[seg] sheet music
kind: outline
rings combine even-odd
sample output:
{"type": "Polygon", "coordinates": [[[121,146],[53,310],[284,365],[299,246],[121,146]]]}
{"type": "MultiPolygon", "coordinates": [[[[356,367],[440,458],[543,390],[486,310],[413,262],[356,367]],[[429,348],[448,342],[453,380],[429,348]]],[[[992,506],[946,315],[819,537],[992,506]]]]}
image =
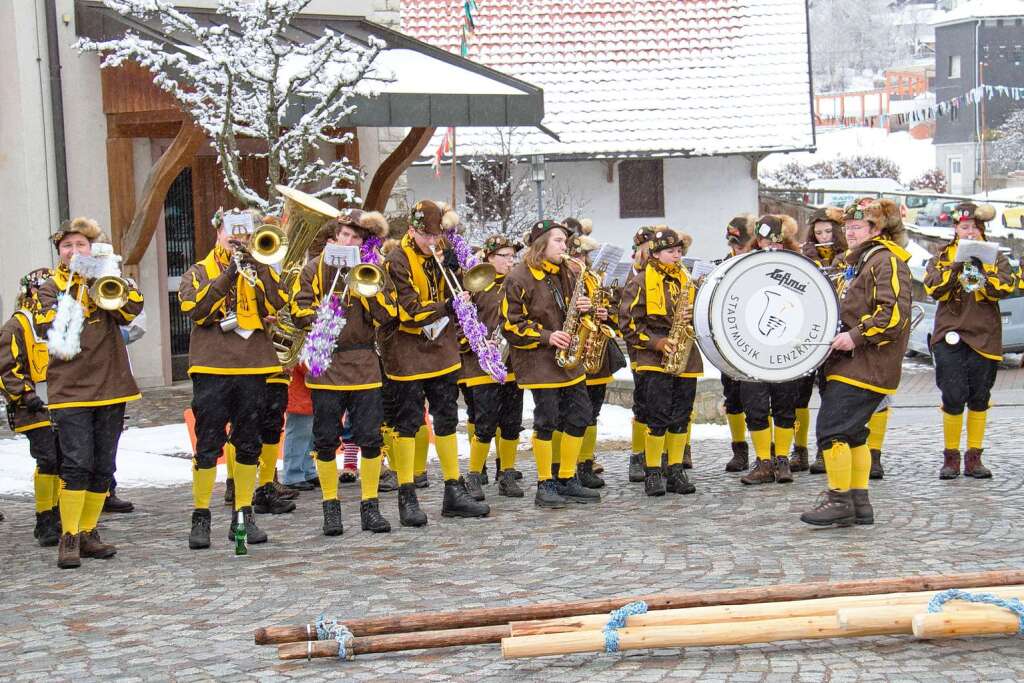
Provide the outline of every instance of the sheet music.
{"type": "Polygon", "coordinates": [[[227,212],[223,214],[223,227],[227,234],[234,235],[248,234],[250,235],[255,232],[255,227],[253,217],[249,212],[237,213],[227,212]]]}
{"type": "Polygon", "coordinates": [[[715,269],[715,265],[713,262],[704,260],[696,260],[691,269],[691,276],[694,280],[698,280],[711,272],[715,269]]]}
{"type": "Polygon", "coordinates": [[[437,339],[442,333],[449,322],[449,318],[445,316],[432,323],[422,327],[423,333],[427,338],[432,341],[437,339]]]}
{"type": "Polygon", "coordinates": [[[621,261],[606,271],[603,283],[603,287],[619,287],[624,286],[629,276],[632,269],[632,261],[621,261]]]}
{"type": "Polygon", "coordinates": [[[337,268],[350,268],[360,263],[360,252],[359,247],[353,246],[345,246],[334,244],[327,244],[324,249],[324,263],[329,266],[337,268]]]}
{"type": "Polygon", "coordinates": [[[966,240],[962,239],[958,242],[955,262],[965,262],[970,261],[972,257],[976,257],[984,263],[989,264],[994,264],[998,255],[999,249],[997,244],[978,240],[966,240]]]}
{"type": "Polygon", "coordinates": [[[625,252],[623,248],[611,244],[605,243],[600,246],[591,256],[591,269],[595,271],[608,271],[621,260],[625,252]]]}

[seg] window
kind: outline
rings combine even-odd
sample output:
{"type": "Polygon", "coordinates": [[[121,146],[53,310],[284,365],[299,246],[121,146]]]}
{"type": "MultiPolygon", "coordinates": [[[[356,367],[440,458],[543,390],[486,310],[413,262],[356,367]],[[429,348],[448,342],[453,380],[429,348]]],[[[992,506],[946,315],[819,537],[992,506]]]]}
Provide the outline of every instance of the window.
{"type": "Polygon", "coordinates": [[[619,165],[619,190],[620,218],[635,218],[664,217],[664,198],[663,161],[659,159],[622,161],[619,165]]]}
{"type": "Polygon", "coordinates": [[[948,59],[949,79],[961,78],[961,59],[960,55],[950,55],[948,59]]]}

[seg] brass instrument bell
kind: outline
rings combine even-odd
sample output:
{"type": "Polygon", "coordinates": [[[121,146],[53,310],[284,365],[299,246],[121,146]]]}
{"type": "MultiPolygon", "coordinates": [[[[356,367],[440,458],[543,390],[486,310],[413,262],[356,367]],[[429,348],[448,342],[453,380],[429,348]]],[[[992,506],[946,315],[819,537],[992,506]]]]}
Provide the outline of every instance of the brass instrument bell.
{"type": "Polygon", "coordinates": [[[123,278],[112,275],[108,275],[96,279],[88,292],[89,298],[101,309],[111,311],[118,310],[127,303],[129,287],[127,283],[123,278]]]}

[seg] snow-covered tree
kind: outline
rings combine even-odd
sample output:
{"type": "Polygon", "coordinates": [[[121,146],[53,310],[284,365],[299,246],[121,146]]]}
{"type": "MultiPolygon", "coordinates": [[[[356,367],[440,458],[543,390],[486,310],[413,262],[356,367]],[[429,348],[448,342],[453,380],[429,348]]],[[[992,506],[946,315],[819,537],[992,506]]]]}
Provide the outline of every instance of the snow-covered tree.
{"type": "Polygon", "coordinates": [[[840,157],[815,162],[806,166],[797,161],[792,161],[773,171],[766,172],[762,178],[762,182],[771,187],[786,188],[804,188],[810,181],[820,179],[861,178],[890,178],[898,181],[900,170],[898,164],[888,158],[868,155],[857,155],[850,157],[840,157]]]}
{"type": "Polygon", "coordinates": [[[184,37],[180,45],[169,45],[128,33],[120,39],[106,41],[78,40],[78,50],[100,52],[104,69],[132,61],[154,73],[154,83],[175,98],[184,112],[212,139],[228,190],[243,204],[269,211],[279,204],[275,184],[318,187],[317,196],[338,196],[351,203],[355,198],[352,190],[338,185],[357,177],[349,159],[325,160],[335,147],[349,142],[351,135],[342,133],[337,123],[354,110],[351,100],[360,81],[379,81],[389,79],[374,63],[385,43],[371,36],[365,47],[329,30],[311,42],[299,44],[288,37],[291,22],[311,0],[219,0],[216,13],[224,18],[223,23],[202,23],[167,0],[103,0],[105,5],[120,14],[144,20],[158,19],[167,34],[184,37]],[[267,157],[269,170],[265,188],[248,187],[239,171],[239,138],[261,140],[265,147],[256,155],[267,157]],[[265,189],[268,199],[263,199],[258,190],[265,189]]]}
{"type": "Polygon", "coordinates": [[[947,192],[947,183],[945,175],[942,170],[936,168],[925,172],[920,176],[910,182],[909,187],[912,190],[931,189],[938,193],[943,193],[947,192]]]}
{"type": "Polygon", "coordinates": [[[912,53],[912,46],[898,36],[894,29],[898,17],[891,0],[810,0],[810,35],[814,84],[816,92],[833,92],[850,88],[854,79],[865,74],[875,74],[906,59],[912,53]]]}
{"type": "Polygon", "coordinates": [[[1024,107],[1011,113],[1004,122],[994,133],[988,146],[991,151],[991,166],[998,172],[1010,172],[1016,170],[1024,169],[1024,107]]]}

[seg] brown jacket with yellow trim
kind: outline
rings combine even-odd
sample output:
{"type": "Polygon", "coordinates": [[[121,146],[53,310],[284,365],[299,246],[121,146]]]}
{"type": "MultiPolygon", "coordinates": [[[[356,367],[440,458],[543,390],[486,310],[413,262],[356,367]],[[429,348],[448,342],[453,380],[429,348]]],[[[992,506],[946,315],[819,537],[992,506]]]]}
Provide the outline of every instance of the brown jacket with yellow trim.
{"type": "Polygon", "coordinates": [[[639,271],[631,271],[624,286],[621,290],[618,306],[618,313],[619,329],[624,338],[631,369],[636,365],[636,350],[634,340],[630,335],[629,325],[631,304],[636,297],[640,285],[643,281],[643,270],[639,271]]]}
{"type": "MultiPolygon", "coordinates": [[[[144,303],[143,296],[133,284],[129,282],[127,301],[119,310],[109,311],[98,308],[89,299],[87,288],[80,275],[74,275],[69,295],[78,299],[84,305],[85,319],[80,338],[81,351],[72,359],[66,360],[51,356],[47,370],[48,403],[50,409],[98,406],[121,403],[140,398],[139,390],[132,374],[128,355],[120,326],[129,324],[142,311],[144,303]]],[[[70,273],[61,265],[38,291],[39,308],[36,314],[36,327],[40,337],[45,337],[55,318],[58,295],[65,290],[70,273]]]]}
{"type": "Polygon", "coordinates": [[[845,267],[844,255],[830,247],[823,247],[809,240],[802,244],[800,251],[804,256],[812,260],[821,268],[838,268],[845,267]]]}
{"type": "Polygon", "coordinates": [[[33,316],[30,311],[18,310],[0,329],[0,387],[6,400],[13,405],[13,418],[15,432],[21,432],[50,424],[48,412],[45,408],[39,411],[33,411],[24,406],[22,399],[36,393],[36,381],[43,381],[45,377],[45,365],[42,369],[43,374],[41,378],[33,370],[30,353],[41,348],[41,353],[46,354],[46,341],[26,338],[26,323],[29,328],[28,334],[32,336],[33,316]]]}
{"type": "MultiPolygon", "coordinates": [[[[630,330],[628,339],[635,347],[637,371],[663,372],[664,354],[656,349],[657,342],[667,337],[672,325],[673,313],[680,296],[685,296],[690,280],[685,270],[679,267],[674,273],[652,260],[638,279],[637,291],[630,305],[628,325],[630,330]],[[649,311],[648,278],[660,279],[665,311],[649,311]]],[[[694,342],[685,367],[678,377],[700,377],[703,373],[702,358],[694,342]]]]}
{"type": "Polygon", "coordinates": [[[1016,278],[1005,255],[999,253],[995,264],[983,264],[985,285],[970,295],[964,291],[959,281],[961,266],[955,262],[957,241],[956,239],[928,262],[924,283],[926,292],[938,302],[934,322],[931,344],[937,344],[948,332],[955,331],[965,343],[981,355],[994,360],[1002,360],[1002,324],[999,306],[999,300],[1013,293],[1017,285],[1016,278]]]}
{"type": "Polygon", "coordinates": [[[517,264],[504,281],[505,295],[502,304],[502,313],[504,320],[504,333],[510,344],[510,360],[520,388],[554,388],[573,385],[586,379],[582,367],[569,369],[558,366],[555,356],[556,348],[548,344],[552,332],[563,330],[565,319],[564,306],[568,306],[573,293],[576,278],[569,269],[545,262],[542,270],[530,268],[526,263],[517,264]],[[560,295],[557,301],[554,292],[560,295]]]}
{"type": "Polygon", "coordinates": [[[840,319],[843,330],[849,331],[855,345],[853,352],[833,352],[824,365],[825,379],[839,381],[882,394],[895,394],[901,378],[902,362],[910,336],[911,274],[906,262],[910,254],[892,242],[872,238],[850,250],[846,256],[847,263],[854,267],[854,277],[847,285],[840,306],[840,319]]]}
{"type": "Polygon", "coordinates": [[[460,367],[458,336],[456,330],[457,322],[447,303],[449,293],[443,276],[433,256],[421,254],[408,234],[400,245],[390,250],[385,260],[385,268],[396,290],[398,309],[398,326],[393,333],[382,335],[384,368],[388,378],[399,381],[408,381],[436,377],[457,371],[460,367]],[[428,292],[424,293],[427,303],[423,302],[413,282],[413,271],[404,244],[410,246],[426,280],[428,292]],[[422,331],[424,327],[446,316],[450,319],[437,339],[429,340],[422,331]]]}
{"type": "MultiPolygon", "coordinates": [[[[477,309],[478,319],[487,329],[489,337],[493,334],[494,330],[502,325],[503,321],[501,310],[504,293],[504,284],[506,276],[498,275],[495,280],[485,290],[472,294],[472,299],[477,309]]],[[[496,383],[494,379],[481,369],[478,358],[470,349],[467,340],[463,339],[462,366],[460,373],[460,383],[470,387],[496,383]]],[[[516,381],[515,373],[510,368],[506,378],[506,383],[516,381]]]]}
{"type": "MultiPolygon", "coordinates": [[[[376,329],[393,321],[397,317],[396,299],[393,286],[388,283],[377,295],[369,299],[350,295],[342,302],[346,322],[338,337],[330,364],[322,376],[314,376],[307,372],[305,379],[306,386],[312,389],[351,390],[377,388],[382,385],[379,359],[374,346],[376,329]]],[[[305,264],[295,285],[291,299],[291,318],[298,327],[309,330],[315,321],[324,299],[324,290],[333,282],[337,268],[324,264],[322,253],[305,264]]],[[[343,281],[344,273],[338,280],[343,281]]]]}
{"type": "MultiPolygon", "coordinates": [[[[236,311],[238,282],[241,277],[227,258],[227,252],[216,247],[204,261],[212,256],[220,269],[219,274],[211,278],[203,262],[196,263],[182,276],[178,296],[182,310],[193,322],[189,347],[189,374],[270,374],[282,372],[282,368],[270,338],[263,329],[255,329],[247,338],[233,331],[223,331],[219,323],[236,311]]],[[[287,303],[287,293],[282,290],[278,273],[268,266],[256,265],[258,283],[256,289],[257,307],[264,316],[273,315],[287,303]]]]}

